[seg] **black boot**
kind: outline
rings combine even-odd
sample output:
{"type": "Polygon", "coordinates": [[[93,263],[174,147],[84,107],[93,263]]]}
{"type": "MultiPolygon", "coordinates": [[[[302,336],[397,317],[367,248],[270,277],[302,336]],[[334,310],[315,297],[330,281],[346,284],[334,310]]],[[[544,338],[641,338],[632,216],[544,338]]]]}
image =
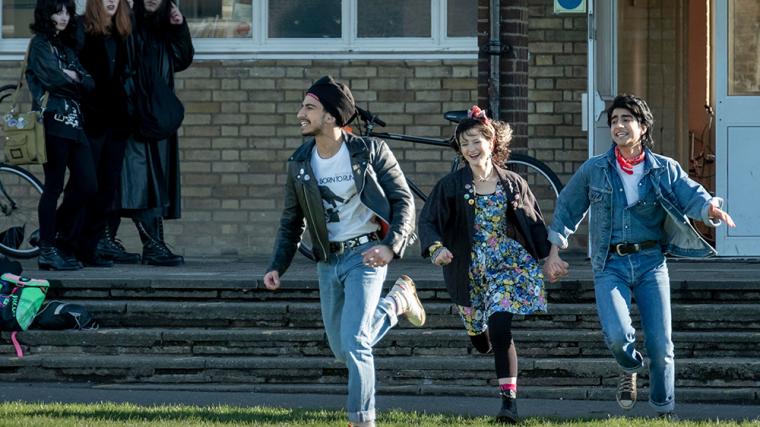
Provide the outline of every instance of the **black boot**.
{"type": "Polygon", "coordinates": [[[505,390],[500,392],[500,396],[502,400],[502,407],[496,417],[496,422],[504,424],[516,424],[518,421],[518,417],[516,399],[516,393],[513,391],[509,391],[505,390]]]}
{"type": "Polygon", "coordinates": [[[39,247],[40,251],[38,258],[38,267],[42,270],[51,270],[66,271],[77,270],[82,268],[78,261],[64,258],[56,246],[48,242],[40,241],[39,247]]]}
{"type": "Polygon", "coordinates": [[[115,263],[124,264],[136,264],[140,262],[140,254],[127,252],[119,240],[114,237],[108,224],[105,228],[103,237],[97,242],[96,255],[103,259],[110,260],[115,263]]]}
{"type": "Polygon", "coordinates": [[[184,264],[184,259],[182,256],[173,254],[163,241],[163,230],[161,218],[157,218],[149,223],[142,221],[135,221],[141,239],[143,243],[142,263],[145,264],[160,266],[176,266],[184,264]]]}

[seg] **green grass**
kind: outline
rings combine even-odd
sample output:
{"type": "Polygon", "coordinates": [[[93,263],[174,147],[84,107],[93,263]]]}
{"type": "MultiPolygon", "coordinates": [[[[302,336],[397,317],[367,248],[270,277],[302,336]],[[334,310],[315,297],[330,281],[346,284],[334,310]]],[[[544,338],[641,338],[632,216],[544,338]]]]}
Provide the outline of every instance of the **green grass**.
{"type": "MultiPolygon", "coordinates": [[[[311,410],[264,407],[244,407],[224,406],[202,407],[178,405],[164,406],[141,406],[130,404],[101,403],[97,404],[47,404],[11,402],[0,404],[0,427],[26,426],[31,427],[67,427],[156,426],[161,427],[228,426],[347,426],[343,411],[311,410]]],[[[491,417],[465,417],[397,411],[382,412],[378,426],[421,426],[485,426],[494,427],[491,417]]],[[[601,420],[572,420],[564,421],[530,418],[520,424],[526,427],[566,426],[571,427],[618,427],[641,426],[663,427],[674,425],[663,421],[637,418],[613,418],[601,420]]],[[[760,422],[735,422],[681,421],[675,425],[687,427],[730,426],[760,426],[760,422]]]]}

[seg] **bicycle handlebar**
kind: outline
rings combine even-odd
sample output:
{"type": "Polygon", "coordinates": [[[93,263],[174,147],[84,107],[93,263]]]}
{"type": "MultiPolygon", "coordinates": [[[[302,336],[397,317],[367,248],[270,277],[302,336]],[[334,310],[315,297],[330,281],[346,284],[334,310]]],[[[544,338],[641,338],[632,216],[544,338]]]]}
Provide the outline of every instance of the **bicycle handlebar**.
{"type": "Polygon", "coordinates": [[[377,116],[368,111],[361,108],[357,106],[356,109],[358,114],[362,121],[375,124],[382,127],[386,127],[386,123],[377,116]]]}

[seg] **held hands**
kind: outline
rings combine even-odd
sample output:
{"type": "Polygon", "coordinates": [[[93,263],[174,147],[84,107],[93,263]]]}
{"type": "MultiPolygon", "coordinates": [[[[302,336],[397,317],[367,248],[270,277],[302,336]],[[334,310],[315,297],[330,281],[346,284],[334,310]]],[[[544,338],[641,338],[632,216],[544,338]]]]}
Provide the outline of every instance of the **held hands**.
{"type": "Polygon", "coordinates": [[[277,290],[280,285],[280,280],[278,271],[274,270],[266,273],[264,277],[264,283],[266,288],[270,290],[277,290]]]}
{"type": "Polygon", "coordinates": [[[440,266],[447,265],[453,261],[453,255],[446,247],[442,247],[437,251],[432,260],[433,264],[440,266]]]}
{"type": "Polygon", "coordinates": [[[569,264],[559,257],[559,249],[553,244],[549,255],[545,260],[542,268],[544,275],[544,277],[548,279],[551,284],[568,274],[569,264]]]}
{"type": "Polygon", "coordinates": [[[734,228],[735,224],[733,220],[729,214],[714,205],[710,204],[708,212],[708,217],[722,221],[726,223],[729,227],[734,228]]]}
{"type": "Polygon", "coordinates": [[[184,22],[184,18],[178,7],[174,4],[172,4],[170,12],[170,23],[173,25],[180,25],[184,22]]]}
{"type": "Polygon", "coordinates": [[[394,254],[390,247],[380,244],[372,247],[362,253],[364,264],[371,267],[379,267],[387,265],[393,260],[394,254]]]}

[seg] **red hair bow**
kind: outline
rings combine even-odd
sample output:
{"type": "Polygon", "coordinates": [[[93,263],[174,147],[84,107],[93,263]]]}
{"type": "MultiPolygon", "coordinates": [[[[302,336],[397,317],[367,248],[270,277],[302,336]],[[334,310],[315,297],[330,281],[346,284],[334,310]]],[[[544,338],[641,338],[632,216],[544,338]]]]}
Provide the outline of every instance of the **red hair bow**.
{"type": "Polygon", "coordinates": [[[474,105],[468,111],[468,118],[479,121],[484,124],[489,124],[490,122],[489,118],[486,115],[485,111],[478,106],[474,105]]]}

